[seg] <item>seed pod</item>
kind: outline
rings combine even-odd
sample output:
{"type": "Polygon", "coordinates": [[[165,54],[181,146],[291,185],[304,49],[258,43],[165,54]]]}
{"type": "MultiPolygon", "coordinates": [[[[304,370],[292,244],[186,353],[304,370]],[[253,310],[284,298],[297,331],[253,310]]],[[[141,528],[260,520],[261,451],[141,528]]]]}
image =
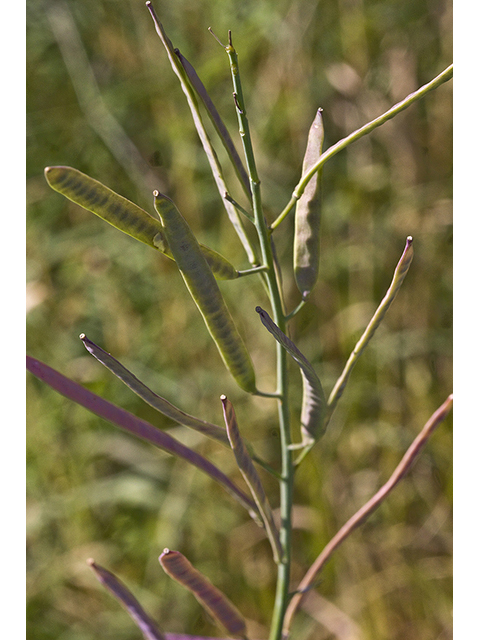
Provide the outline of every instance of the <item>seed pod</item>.
{"type": "Polygon", "coordinates": [[[278,531],[276,524],[273,517],[273,513],[260,478],[255,468],[251,457],[240,434],[234,409],[232,404],[224,394],[221,398],[228,437],[238,466],[247,484],[261,514],[272,549],[275,562],[279,563],[283,553],[278,531]]]}
{"type": "Polygon", "coordinates": [[[143,400],[158,411],[169,418],[181,424],[194,429],[228,446],[229,442],[228,437],[223,428],[190,415],[181,410],[162,397],[155,393],[144,384],[116,359],[93,342],[83,333],[79,336],[82,341],[86,349],[101,363],[106,367],[143,400]]]}
{"type": "MultiPolygon", "coordinates": [[[[95,214],[116,228],[142,242],[160,251],[172,260],[173,257],[164,235],[160,221],[132,202],[108,188],[100,182],[73,168],[66,166],[58,166],[45,168],[45,176],[48,183],[52,188],[83,208],[95,214]]],[[[238,272],[222,255],[209,248],[201,245],[201,249],[216,278],[224,280],[238,278],[238,272]]]]}
{"type": "MultiPolygon", "coordinates": [[[[294,273],[297,286],[304,300],[310,293],[318,279],[320,248],[321,196],[321,169],[311,179],[297,202],[295,217],[294,252],[294,273]]],[[[302,168],[302,174],[306,173],[318,159],[321,155],[324,136],[322,109],[318,110],[309,132],[307,145],[302,168]]]]}
{"type": "Polygon", "coordinates": [[[164,227],[164,233],[173,256],[190,293],[202,315],[209,331],[214,340],[224,362],[241,388],[250,393],[256,393],[255,374],[250,357],[227,308],[217,283],[196,239],[187,223],[171,200],[157,191],[153,191],[154,205],[164,227]]]}
{"type": "Polygon", "coordinates": [[[226,629],[229,634],[246,639],[246,623],[243,617],[231,601],[188,561],[180,552],[165,549],[159,558],[159,562],[166,573],[193,593],[202,606],[226,629]]]}
{"type": "Polygon", "coordinates": [[[314,443],[324,434],[324,421],[326,405],[323,388],[319,379],[312,365],[298,349],[294,343],[283,333],[266,312],[261,307],[257,306],[255,310],[260,316],[262,322],[267,329],[274,337],[286,350],[297,363],[301,370],[303,385],[303,393],[301,419],[302,442],[302,446],[314,443]]]}
{"type": "Polygon", "coordinates": [[[145,640],[166,640],[166,638],[159,630],[154,622],[143,609],[138,601],[124,584],[112,573],[103,567],[97,564],[92,558],[86,561],[93,570],[98,579],[120,602],[126,609],[143,634],[145,640]]]}

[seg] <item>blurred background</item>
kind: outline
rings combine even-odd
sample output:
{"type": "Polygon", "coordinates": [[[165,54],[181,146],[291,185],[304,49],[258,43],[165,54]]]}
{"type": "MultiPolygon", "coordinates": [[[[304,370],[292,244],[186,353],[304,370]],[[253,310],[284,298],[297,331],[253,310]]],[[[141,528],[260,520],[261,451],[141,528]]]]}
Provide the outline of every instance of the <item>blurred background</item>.
{"type": "MultiPolygon", "coordinates": [[[[223,448],[171,423],[139,400],[86,352],[78,336],[82,332],[117,358],[151,388],[189,413],[222,425],[220,395],[225,392],[235,405],[241,431],[272,466],[280,464],[275,402],[245,395],[228,375],[173,263],[51,191],[43,177],[44,166],[60,164],[75,166],[153,213],[151,190],[156,187],[173,198],[201,241],[225,254],[240,269],[249,263],[223,209],[184,99],[143,0],[28,1],[27,6],[27,277],[27,352],[118,405],[152,422],[205,455],[241,484],[232,456],[223,448]]],[[[414,237],[415,259],[398,297],[356,368],[324,438],[301,467],[296,477],[292,589],[337,529],[384,483],[426,420],[451,392],[452,255],[452,87],[450,82],[332,159],[325,167],[320,280],[309,302],[290,325],[292,338],[314,365],[328,395],[349,354],[388,287],[408,234],[414,237]]],[[[164,547],[179,549],[233,600],[248,619],[251,638],[267,638],[277,576],[266,541],[244,511],[203,474],[116,429],[28,376],[27,525],[28,637],[37,640],[135,640],[141,635],[128,616],[98,583],[85,561],[90,556],[122,578],[164,631],[219,635],[195,599],[164,575],[156,559],[164,547]]],[[[153,3],[171,40],[194,65],[237,143],[238,139],[227,55],[206,30],[210,26],[223,42],[231,28],[239,60],[267,218],[272,222],[284,207],[299,179],[308,130],[318,107],[324,108],[325,148],[380,114],[451,64],[451,3],[443,0],[242,0],[166,0],[153,3]]],[[[295,640],[445,639],[451,637],[452,442],[450,417],[439,428],[411,472],[380,509],[333,554],[295,627],[295,640]]],[[[220,285],[253,357],[260,389],[274,390],[274,344],[253,309],[269,305],[259,279],[252,277],[220,285]]],[[[292,215],[274,232],[288,311],[300,302],[292,274],[292,215]]],[[[293,431],[298,440],[301,382],[298,370],[291,362],[293,431]]],[[[245,205],[243,194],[212,131],[231,194],[245,205]]],[[[279,506],[276,480],[262,475],[274,507],[279,506]]]]}

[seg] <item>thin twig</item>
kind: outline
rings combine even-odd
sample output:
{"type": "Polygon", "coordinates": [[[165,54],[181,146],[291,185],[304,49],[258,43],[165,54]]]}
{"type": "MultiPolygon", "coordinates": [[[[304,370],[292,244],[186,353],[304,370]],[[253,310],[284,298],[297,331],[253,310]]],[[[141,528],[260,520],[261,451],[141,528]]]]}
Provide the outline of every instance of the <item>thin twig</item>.
{"type": "Polygon", "coordinates": [[[409,470],[434,431],[450,412],[453,401],[453,395],[449,395],[443,404],[434,412],[407,451],[389,479],[371,499],[357,511],[328,543],[307,572],[297,588],[298,593],[293,596],[287,608],[285,616],[283,635],[284,640],[288,637],[293,617],[304,596],[306,591],[313,582],[335,549],[380,505],[409,470]]]}

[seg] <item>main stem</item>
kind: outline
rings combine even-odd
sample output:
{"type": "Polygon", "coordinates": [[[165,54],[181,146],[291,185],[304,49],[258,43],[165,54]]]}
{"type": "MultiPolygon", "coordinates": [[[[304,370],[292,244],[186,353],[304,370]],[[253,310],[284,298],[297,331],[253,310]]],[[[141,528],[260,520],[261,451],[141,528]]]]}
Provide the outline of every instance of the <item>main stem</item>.
{"type": "MultiPolygon", "coordinates": [[[[282,464],[280,483],[280,511],[281,515],[280,536],[283,554],[278,565],[276,593],[269,640],[281,640],[283,622],[289,595],[291,555],[291,545],[293,480],[294,470],[292,453],[289,447],[291,443],[288,398],[288,382],[286,352],[278,342],[276,346],[277,366],[277,385],[282,464]]],[[[267,268],[265,274],[274,320],[282,331],[286,332],[286,323],[282,306],[279,284],[276,275],[270,236],[264,216],[261,201],[260,184],[255,163],[242,89],[239,76],[237,55],[231,41],[231,35],[229,32],[229,43],[225,50],[229,56],[234,87],[234,97],[239,126],[239,130],[244,150],[252,195],[252,204],[256,228],[259,238],[263,263],[267,268]]]]}

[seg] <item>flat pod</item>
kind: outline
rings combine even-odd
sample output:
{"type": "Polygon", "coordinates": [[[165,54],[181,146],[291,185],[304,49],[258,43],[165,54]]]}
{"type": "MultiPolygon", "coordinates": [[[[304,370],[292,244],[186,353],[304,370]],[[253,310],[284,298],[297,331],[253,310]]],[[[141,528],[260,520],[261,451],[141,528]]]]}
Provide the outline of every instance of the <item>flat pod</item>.
{"type": "Polygon", "coordinates": [[[282,548],[277,527],[274,519],[272,510],[264,489],[260,478],[254,466],[253,461],[246,447],[240,434],[234,409],[232,404],[224,394],[221,398],[228,437],[239,468],[253,496],[263,520],[267,534],[271,544],[275,562],[279,563],[282,556],[282,548]]]}
{"type": "Polygon", "coordinates": [[[256,393],[255,373],[250,357],[227,308],[217,283],[196,239],[187,223],[171,200],[157,191],[154,191],[154,206],[161,219],[168,244],[187,287],[201,314],[225,364],[241,388],[250,393],[256,393]]]}
{"type": "Polygon", "coordinates": [[[97,564],[92,558],[86,561],[94,572],[97,578],[120,602],[127,610],[130,615],[141,631],[145,640],[166,640],[166,638],[159,630],[154,622],[143,609],[138,601],[124,584],[112,573],[103,567],[97,564]]]}
{"type": "Polygon", "coordinates": [[[322,385],[313,367],[292,341],[279,328],[262,308],[257,306],[255,310],[259,315],[264,326],[285,349],[297,363],[301,370],[303,385],[303,393],[301,417],[302,446],[316,442],[323,434],[325,430],[325,422],[326,402],[322,385]]]}
{"type": "MultiPolygon", "coordinates": [[[[45,177],[51,188],[60,193],[75,203],[98,216],[119,230],[163,253],[170,259],[174,259],[164,235],[162,224],[145,210],[107,187],[100,182],[74,168],[66,166],[45,167],[45,177]]],[[[220,254],[204,245],[200,247],[216,278],[225,280],[238,278],[238,271],[220,254]]]]}
{"type": "MultiPolygon", "coordinates": [[[[310,294],[318,278],[320,251],[321,194],[321,169],[311,179],[297,202],[295,216],[294,251],[294,273],[297,286],[304,299],[310,294]]],[[[322,150],[324,135],[322,109],[318,109],[315,119],[310,128],[302,170],[302,176],[319,160],[322,150]]]]}
{"type": "Polygon", "coordinates": [[[159,558],[159,562],[166,573],[193,593],[197,599],[230,634],[244,638],[246,637],[246,624],[244,618],[230,600],[190,563],[187,558],[177,551],[165,549],[159,558]]]}
{"type": "Polygon", "coordinates": [[[96,359],[106,367],[134,392],[148,404],[164,415],[180,424],[190,427],[228,446],[229,442],[228,437],[224,429],[216,425],[204,421],[186,413],[178,408],[162,397],[155,393],[144,384],[116,359],[93,342],[87,338],[86,334],[80,334],[80,338],[88,352],[92,354],[96,359]]]}

